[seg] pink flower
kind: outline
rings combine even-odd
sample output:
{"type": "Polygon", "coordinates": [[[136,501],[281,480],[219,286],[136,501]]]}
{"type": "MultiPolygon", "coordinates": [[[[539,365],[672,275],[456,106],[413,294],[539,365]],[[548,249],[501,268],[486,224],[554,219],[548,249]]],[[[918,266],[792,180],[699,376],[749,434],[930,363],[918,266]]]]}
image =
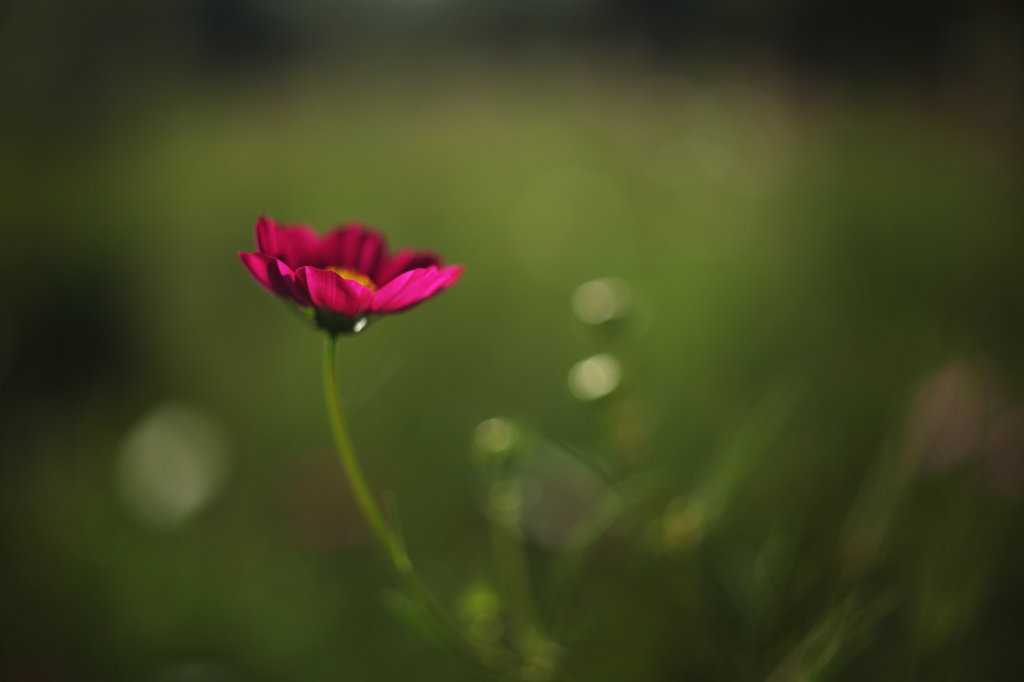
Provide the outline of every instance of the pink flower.
{"type": "Polygon", "coordinates": [[[332,333],[360,331],[369,316],[405,311],[458,282],[463,270],[461,266],[443,266],[441,259],[433,252],[403,249],[393,254],[389,253],[384,236],[358,223],[349,223],[320,236],[305,224],[279,226],[269,217],[261,216],[255,226],[256,253],[239,252],[239,256],[250,273],[267,291],[301,305],[314,308],[318,324],[332,333]]]}

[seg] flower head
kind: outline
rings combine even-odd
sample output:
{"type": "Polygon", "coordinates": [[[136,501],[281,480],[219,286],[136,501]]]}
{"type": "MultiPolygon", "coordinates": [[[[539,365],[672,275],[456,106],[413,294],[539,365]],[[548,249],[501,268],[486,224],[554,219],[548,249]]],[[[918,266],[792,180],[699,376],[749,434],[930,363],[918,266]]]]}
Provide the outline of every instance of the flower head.
{"type": "Polygon", "coordinates": [[[461,266],[444,266],[439,256],[430,251],[403,249],[390,254],[384,236],[358,223],[349,223],[320,236],[305,224],[280,226],[269,217],[261,216],[255,227],[256,253],[239,252],[239,257],[254,279],[269,292],[303,306],[314,308],[318,325],[333,333],[360,331],[370,316],[405,311],[458,282],[463,270],[461,266]]]}

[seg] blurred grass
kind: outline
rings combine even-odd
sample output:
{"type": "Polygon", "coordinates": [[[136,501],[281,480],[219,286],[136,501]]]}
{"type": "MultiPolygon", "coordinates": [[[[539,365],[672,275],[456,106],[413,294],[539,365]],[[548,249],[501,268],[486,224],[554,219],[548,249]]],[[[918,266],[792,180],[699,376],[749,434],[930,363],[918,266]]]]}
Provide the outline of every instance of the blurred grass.
{"type": "MultiPolygon", "coordinates": [[[[0,171],[9,260],[0,277],[8,322],[0,339],[0,371],[5,378],[2,503],[12,527],[4,533],[4,664],[50,660],[66,679],[189,679],[173,662],[217,661],[211,679],[423,679],[468,679],[474,675],[410,634],[383,609],[377,590],[391,583],[346,499],[331,457],[318,376],[320,340],[250,282],[234,254],[249,247],[257,214],[326,227],[356,217],[387,231],[393,245],[429,246],[468,268],[461,285],[419,310],[377,323],[344,345],[341,358],[354,440],[374,480],[399,496],[410,550],[446,602],[454,602],[461,588],[488,576],[486,534],[468,464],[473,427],[488,416],[509,415],[569,442],[616,457],[612,407],[577,404],[566,390],[566,372],[580,357],[611,350],[624,362],[627,390],[618,399],[634,412],[647,443],[624,468],[652,472],[665,499],[688,492],[723,464],[718,456],[780,377],[794,377],[808,392],[780,435],[724,460],[748,465],[706,541],[693,551],[667,557],[647,551],[641,528],[599,550],[584,574],[567,655],[582,679],[766,679],[830,612],[837,545],[859,485],[923,376],[953,357],[988,357],[1018,398],[1021,374],[1020,190],[1007,151],[893,93],[817,92],[749,75],[699,80],[625,72],[597,76],[569,65],[544,71],[473,68],[441,70],[414,81],[386,70],[362,77],[324,75],[189,87],[172,82],[61,138],[7,136],[0,171]],[[169,533],[146,528],[121,504],[113,471],[124,434],[134,421],[168,399],[193,405],[221,425],[233,444],[232,473],[224,493],[192,523],[169,533]],[[585,280],[608,275],[629,281],[637,304],[613,339],[573,320],[569,296],[585,280]]],[[[957,670],[1001,680],[1020,665],[997,639],[1022,595],[1014,577],[1023,556],[1001,541],[1020,530],[1019,502],[992,502],[966,475],[923,497],[883,573],[912,601],[919,568],[945,540],[926,541],[936,511],[978,506],[949,500],[985,498],[991,537],[963,558],[991,556],[969,618],[937,643],[917,634],[909,614],[949,604],[956,574],[937,577],[915,603],[882,622],[884,636],[834,679],[954,679],[957,670]]],[[[948,552],[968,552],[965,538],[948,552]]]]}

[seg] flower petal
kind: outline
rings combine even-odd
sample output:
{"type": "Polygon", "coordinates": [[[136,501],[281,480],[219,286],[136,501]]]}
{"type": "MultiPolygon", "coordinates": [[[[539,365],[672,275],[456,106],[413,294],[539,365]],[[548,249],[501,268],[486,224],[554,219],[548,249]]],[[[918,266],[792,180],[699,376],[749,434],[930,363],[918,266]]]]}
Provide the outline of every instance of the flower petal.
{"type": "Polygon", "coordinates": [[[360,316],[369,309],[373,300],[373,292],[362,284],[342,277],[333,271],[308,266],[299,268],[296,273],[296,281],[307,293],[314,306],[352,317],[360,316]]]}
{"type": "Polygon", "coordinates": [[[440,268],[442,264],[441,258],[432,251],[409,249],[402,249],[381,265],[376,281],[382,285],[386,284],[403,273],[414,269],[427,268],[433,266],[440,268]]]}
{"type": "Polygon", "coordinates": [[[371,312],[380,313],[396,312],[410,308],[456,283],[464,270],[461,266],[450,266],[442,268],[431,267],[409,270],[399,275],[374,294],[371,312]]]}
{"type": "Polygon", "coordinates": [[[375,281],[380,266],[386,259],[387,246],[385,238],[377,231],[367,228],[363,224],[356,222],[334,229],[324,237],[322,248],[322,253],[325,259],[324,266],[335,266],[363,274],[375,281]]]}
{"type": "Polygon", "coordinates": [[[239,256],[245,266],[256,281],[268,291],[280,297],[292,300],[301,305],[310,306],[310,301],[304,290],[295,283],[295,273],[285,262],[262,254],[254,253],[239,252],[239,256]]]}
{"type": "Polygon", "coordinates": [[[280,226],[269,216],[260,216],[255,227],[255,239],[257,251],[265,255],[282,260],[295,270],[304,265],[327,265],[323,262],[321,240],[309,226],[302,224],[280,226]]]}

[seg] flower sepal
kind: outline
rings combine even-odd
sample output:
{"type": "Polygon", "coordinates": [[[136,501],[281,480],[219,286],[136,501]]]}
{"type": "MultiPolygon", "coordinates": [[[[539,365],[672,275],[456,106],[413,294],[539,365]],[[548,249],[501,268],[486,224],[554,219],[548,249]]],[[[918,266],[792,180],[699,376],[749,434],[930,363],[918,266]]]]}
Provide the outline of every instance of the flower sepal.
{"type": "Polygon", "coordinates": [[[314,314],[314,319],[318,327],[326,331],[333,336],[341,335],[355,334],[365,329],[368,323],[368,318],[364,316],[353,317],[334,312],[323,308],[316,308],[314,314]]]}

